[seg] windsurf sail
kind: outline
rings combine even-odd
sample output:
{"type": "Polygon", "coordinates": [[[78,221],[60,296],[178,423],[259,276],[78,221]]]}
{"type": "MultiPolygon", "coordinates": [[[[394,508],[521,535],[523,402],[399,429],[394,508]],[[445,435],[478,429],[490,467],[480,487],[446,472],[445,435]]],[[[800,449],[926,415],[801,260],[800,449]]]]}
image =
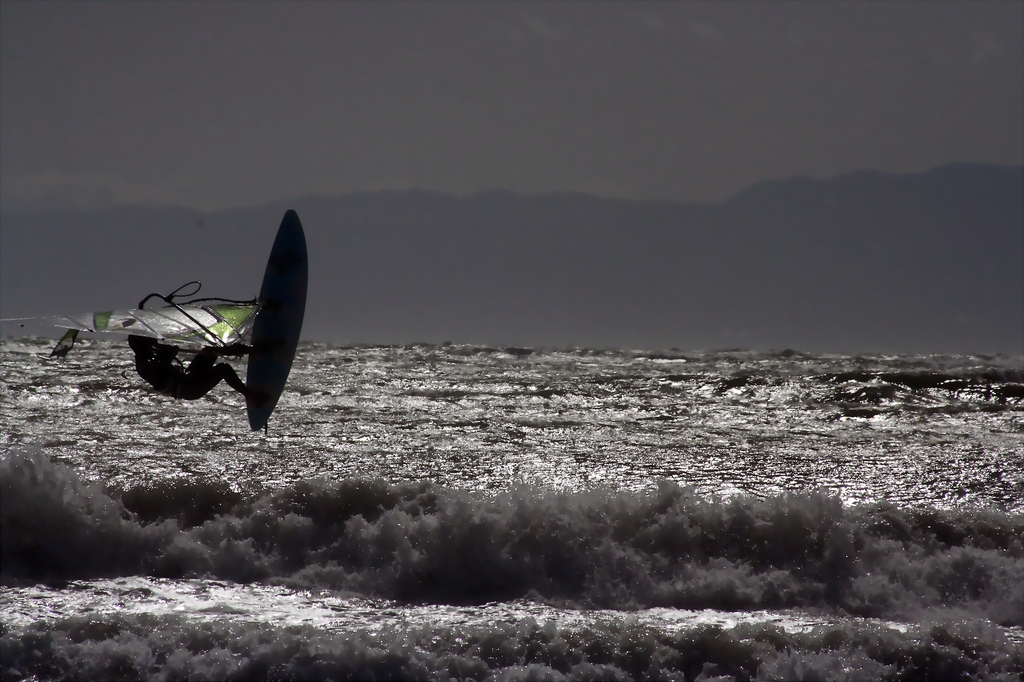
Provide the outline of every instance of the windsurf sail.
{"type": "Polygon", "coordinates": [[[68,329],[51,352],[50,357],[64,358],[73,346],[80,330],[76,329],[68,329]]]}
{"type": "Polygon", "coordinates": [[[209,305],[179,304],[153,309],[109,310],[51,319],[55,324],[69,329],[92,332],[134,334],[178,342],[224,346],[241,341],[250,333],[259,309],[259,304],[222,303],[209,305]]]}
{"type": "Polygon", "coordinates": [[[263,305],[259,300],[235,300],[211,297],[193,299],[179,303],[173,300],[182,296],[182,289],[195,287],[191,294],[197,293],[202,284],[194,280],[167,295],[151,294],[145,297],[135,309],[98,311],[75,316],[47,317],[4,318],[0,322],[20,322],[21,328],[28,322],[56,325],[67,330],[50,355],[63,358],[72,348],[80,332],[115,333],[143,336],[180,343],[192,343],[224,347],[243,342],[250,337],[258,315],[263,305]],[[166,305],[160,308],[146,308],[146,303],[155,298],[166,305]]]}

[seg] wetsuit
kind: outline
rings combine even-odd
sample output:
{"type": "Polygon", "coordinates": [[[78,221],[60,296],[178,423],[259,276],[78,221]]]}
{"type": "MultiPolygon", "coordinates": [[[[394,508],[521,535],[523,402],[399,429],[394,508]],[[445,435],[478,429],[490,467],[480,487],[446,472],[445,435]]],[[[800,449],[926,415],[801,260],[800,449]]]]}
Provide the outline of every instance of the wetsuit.
{"type": "MultiPolygon", "coordinates": [[[[153,339],[132,334],[128,340],[134,353],[137,372],[159,393],[178,399],[193,400],[203,397],[222,380],[249,399],[255,397],[229,364],[217,363],[218,351],[212,348],[205,348],[197,354],[186,370],[176,358],[179,349],[175,346],[162,344],[153,339]]],[[[237,350],[230,354],[240,354],[237,350]]]]}

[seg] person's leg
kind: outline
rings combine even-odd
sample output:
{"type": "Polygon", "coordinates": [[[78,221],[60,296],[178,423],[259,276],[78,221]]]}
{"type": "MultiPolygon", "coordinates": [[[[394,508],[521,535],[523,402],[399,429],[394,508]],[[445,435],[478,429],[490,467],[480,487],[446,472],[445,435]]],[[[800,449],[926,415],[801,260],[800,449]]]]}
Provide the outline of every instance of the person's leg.
{"type": "Polygon", "coordinates": [[[227,384],[240,393],[248,400],[255,402],[257,405],[261,405],[269,398],[264,392],[251,389],[240,379],[233,368],[229,365],[225,363],[218,363],[212,370],[217,373],[219,379],[224,380],[227,384]]]}
{"type": "Polygon", "coordinates": [[[245,396],[249,398],[250,392],[246,385],[231,366],[225,363],[219,363],[212,368],[217,374],[219,380],[223,380],[231,387],[245,396]]]}
{"type": "Polygon", "coordinates": [[[221,381],[222,377],[214,368],[218,355],[211,349],[205,348],[197,354],[183,374],[181,386],[178,393],[178,397],[188,400],[193,400],[203,397],[221,381]]]}
{"type": "Polygon", "coordinates": [[[259,405],[266,401],[268,397],[264,392],[249,389],[236,373],[233,367],[225,363],[217,363],[217,350],[210,348],[205,348],[192,361],[183,376],[182,386],[177,397],[189,400],[201,398],[216,386],[222,380],[249,400],[259,405]]]}
{"type": "Polygon", "coordinates": [[[178,397],[189,400],[193,400],[203,397],[219,383],[223,380],[232,388],[242,394],[248,400],[255,401],[258,405],[267,398],[263,393],[249,389],[231,366],[225,363],[220,363],[210,366],[204,357],[200,363],[193,361],[185,375],[183,385],[178,397]]]}

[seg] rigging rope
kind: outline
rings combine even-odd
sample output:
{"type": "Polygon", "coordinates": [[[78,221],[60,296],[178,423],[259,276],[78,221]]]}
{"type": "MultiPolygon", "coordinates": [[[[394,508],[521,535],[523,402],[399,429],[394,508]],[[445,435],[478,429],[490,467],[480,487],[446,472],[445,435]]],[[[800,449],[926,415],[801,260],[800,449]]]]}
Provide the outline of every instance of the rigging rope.
{"type": "Polygon", "coordinates": [[[219,297],[208,297],[194,298],[178,303],[174,299],[186,296],[193,296],[201,290],[202,285],[199,280],[194,280],[182,285],[169,294],[165,295],[157,293],[152,293],[148,295],[139,303],[138,308],[143,309],[146,302],[153,298],[158,298],[170,305],[176,307],[180,305],[188,305],[201,302],[216,302],[239,305],[250,305],[255,306],[259,304],[258,298],[244,300],[236,299],[230,299],[219,297]],[[178,293],[192,285],[196,285],[196,289],[186,294],[178,293]]]}

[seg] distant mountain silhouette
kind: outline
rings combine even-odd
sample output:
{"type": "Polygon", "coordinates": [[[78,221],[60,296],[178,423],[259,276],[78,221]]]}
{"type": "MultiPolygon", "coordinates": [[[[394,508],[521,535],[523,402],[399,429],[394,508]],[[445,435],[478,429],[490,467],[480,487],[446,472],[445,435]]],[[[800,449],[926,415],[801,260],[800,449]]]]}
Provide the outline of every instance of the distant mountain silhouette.
{"type": "Polygon", "coordinates": [[[131,306],[150,291],[169,291],[189,279],[202,279],[205,293],[244,298],[256,295],[275,231],[286,208],[296,208],[305,227],[310,251],[310,290],[304,337],[324,341],[390,343],[449,341],[494,344],[661,348],[789,348],[842,352],[1024,352],[1024,167],[956,163],[909,176],[863,171],[828,179],[799,178],[758,183],[722,202],[702,204],[604,199],[580,194],[520,195],[496,190],[464,197],[414,190],[303,197],[252,207],[206,212],[183,208],[124,207],[89,211],[5,215],[0,218],[0,304],[5,317],[131,306]]]}

